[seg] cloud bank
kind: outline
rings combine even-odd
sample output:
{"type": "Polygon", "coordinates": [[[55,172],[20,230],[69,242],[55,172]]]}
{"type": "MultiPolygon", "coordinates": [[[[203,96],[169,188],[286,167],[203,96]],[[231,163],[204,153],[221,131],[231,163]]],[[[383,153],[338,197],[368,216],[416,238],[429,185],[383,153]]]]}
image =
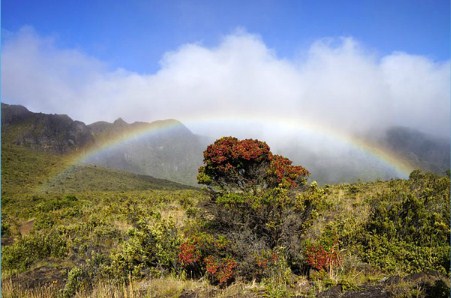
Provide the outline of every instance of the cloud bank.
{"type": "Polygon", "coordinates": [[[157,73],[144,74],[122,69],[111,69],[101,61],[84,53],[80,50],[58,48],[55,41],[50,38],[39,36],[32,28],[26,27],[18,32],[4,34],[2,58],[2,88],[4,102],[24,105],[33,111],[67,114],[73,118],[88,123],[100,120],[112,121],[121,116],[127,121],[150,121],[168,118],[174,118],[188,123],[194,119],[242,119],[249,117],[256,119],[296,119],[350,132],[356,133],[398,125],[411,127],[427,133],[449,137],[450,121],[450,61],[434,61],[426,57],[397,52],[386,55],[378,55],[351,37],[330,38],[319,39],[295,58],[289,60],[279,58],[276,52],[266,46],[260,37],[241,30],[225,36],[216,47],[209,48],[197,43],[186,44],[165,54],[160,61],[161,67],[157,73]]]}

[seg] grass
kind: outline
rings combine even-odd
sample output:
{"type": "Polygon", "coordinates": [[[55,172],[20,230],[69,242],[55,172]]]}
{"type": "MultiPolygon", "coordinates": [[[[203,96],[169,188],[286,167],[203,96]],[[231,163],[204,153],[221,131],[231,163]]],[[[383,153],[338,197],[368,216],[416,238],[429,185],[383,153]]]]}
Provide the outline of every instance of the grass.
{"type": "Polygon", "coordinates": [[[11,279],[2,279],[2,297],[7,298],[19,298],[23,297],[32,298],[47,298],[56,297],[58,292],[58,288],[52,284],[45,286],[47,287],[42,287],[27,289],[22,288],[20,285],[13,283],[11,279]]]}
{"type": "MultiPolygon", "coordinates": [[[[103,282],[95,284],[93,288],[88,290],[82,290],[75,293],[73,297],[78,298],[109,298],[113,297],[118,298],[176,298],[182,295],[193,295],[193,297],[204,298],[216,297],[220,298],[233,297],[240,297],[255,298],[262,297],[265,288],[261,285],[242,283],[235,283],[229,287],[221,289],[211,285],[205,280],[196,280],[182,279],[168,276],[168,277],[151,279],[140,281],[132,281],[127,284],[118,285],[113,283],[103,282]]],[[[54,286],[29,289],[24,289],[19,285],[15,284],[10,280],[5,280],[3,286],[2,293],[2,297],[9,298],[29,297],[34,298],[48,298],[61,296],[61,290],[54,286]]]]}

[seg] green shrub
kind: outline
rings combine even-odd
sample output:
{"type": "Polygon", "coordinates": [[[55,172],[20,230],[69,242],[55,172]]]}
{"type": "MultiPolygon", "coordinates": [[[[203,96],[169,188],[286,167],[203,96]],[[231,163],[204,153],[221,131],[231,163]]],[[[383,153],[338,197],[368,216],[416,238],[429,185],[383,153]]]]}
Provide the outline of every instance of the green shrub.
{"type": "Polygon", "coordinates": [[[63,198],[58,197],[49,199],[45,201],[38,204],[37,207],[40,212],[49,212],[57,210],[68,207],[71,207],[75,205],[78,200],[75,196],[67,196],[63,198]]]}
{"type": "Polygon", "coordinates": [[[2,255],[2,266],[5,270],[9,270],[21,272],[26,270],[35,262],[48,257],[53,257],[58,258],[62,257],[67,253],[66,242],[56,231],[51,231],[47,233],[37,233],[26,236],[13,244],[13,245],[4,247],[2,255]]]}
{"type": "Polygon", "coordinates": [[[393,272],[398,271],[407,273],[418,272],[428,269],[437,270],[443,273],[449,272],[450,229],[449,222],[450,215],[449,196],[449,177],[441,177],[433,174],[414,171],[404,185],[399,183],[375,198],[371,201],[371,215],[365,228],[367,233],[360,235],[363,246],[361,253],[364,260],[381,268],[393,272]]]}
{"type": "Polygon", "coordinates": [[[39,215],[34,222],[33,228],[37,230],[40,230],[49,229],[54,226],[55,222],[54,216],[48,213],[43,213],[39,215]]]}
{"type": "Polygon", "coordinates": [[[6,217],[5,215],[2,219],[1,224],[1,236],[3,237],[7,237],[11,236],[11,226],[6,217]]]}
{"type": "Polygon", "coordinates": [[[277,265],[277,262],[272,261],[272,257],[283,258],[290,270],[299,273],[305,265],[302,253],[302,234],[311,222],[312,215],[316,205],[324,196],[324,191],[314,183],[310,186],[305,187],[303,192],[295,191],[284,188],[275,188],[261,191],[257,194],[248,193],[225,192],[220,195],[216,194],[201,204],[201,211],[198,219],[200,233],[196,231],[188,233],[190,237],[185,246],[181,247],[181,255],[192,256],[195,251],[199,254],[196,261],[191,263],[184,267],[189,276],[200,276],[208,271],[205,259],[216,264],[225,259],[233,259],[235,263],[234,268],[234,276],[247,280],[261,280],[271,275],[271,268],[277,265]],[[283,247],[283,257],[279,251],[279,247],[283,247]],[[193,246],[191,250],[187,250],[189,244],[193,246]]]}
{"type": "Polygon", "coordinates": [[[83,277],[83,270],[78,267],[74,267],[68,272],[68,276],[67,281],[63,290],[63,297],[65,298],[69,298],[74,296],[78,290],[80,290],[81,285],[81,281],[83,277]]]}
{"type": "Polygon", "coordinates": [[[177,258],[180,242],[177,229],[173,221],[162,220],[149,224],[144,221],[138,222],[138,227],[128,231],[128,238],[118,249],[113,251],[111,257],[111,265],[110,269],[112,276],[117,279],[121,279],[125,280],[130,274],[135,277],[143,277],[151,272],[161,274],[177,270],[177,258]]]}

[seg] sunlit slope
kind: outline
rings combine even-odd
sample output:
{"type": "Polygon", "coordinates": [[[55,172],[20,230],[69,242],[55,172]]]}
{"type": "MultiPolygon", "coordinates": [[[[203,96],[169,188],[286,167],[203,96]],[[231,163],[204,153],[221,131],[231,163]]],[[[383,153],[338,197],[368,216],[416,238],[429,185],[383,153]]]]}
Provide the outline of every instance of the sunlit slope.
{"type": "Polygon", "coordinates": [[[2,192],[3,196],[13,195],[23,193],[56,192],[110,191],[142,190],[157,189],[184,189],[189,187],[173,182],[148,176],[135,174],[93,166],[71,166],[67,157],[50,153],[32,150],[22,147],[9,144],[2,145],[2,192]]]}
{"type": "Polygon", "coordinates": [[[37,151],[32,151],[26,148],[10,144],[5,144],[5,137],[2,140],[2,199],[4,200],[5,196],[26,193],[32,193],[47,183],[49,178],[65,168],[65,162],[63,156],[55,155],[37,151]]]}

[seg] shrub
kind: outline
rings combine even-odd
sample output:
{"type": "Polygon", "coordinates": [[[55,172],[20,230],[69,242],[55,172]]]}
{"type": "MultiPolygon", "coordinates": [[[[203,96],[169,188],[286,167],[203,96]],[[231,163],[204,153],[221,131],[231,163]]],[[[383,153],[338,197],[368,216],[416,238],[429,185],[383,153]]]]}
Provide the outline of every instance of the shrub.
{"type": "Polygon", "coordinates": [[[419,272],[426,269],[438,270],[444,273],[449,271],[450,228],[449,221],[450,216],[449,193],[449,176],[441,177],[433,174],[415,171],[410,176],[409,180],[404,182],[404,187],[400,182],[372,200],[370,217],[365,228],[367,232],[361,236],[361,243],[364,249],[360,252],[364,260],[381,268],[390,271],[419,272]]]}
{"type": "Polygon", "coordinates": [[[205,264],[206,271],[211,279],[212,279],[213,283],[219,283],[219,285],[224,285],[232,281],[234,277],[234,270],[237,266],[237,262],[233,259],[229,257],[219,259],[211,255],[203,259],[203,261],[205,264]]]}
{"type": "Polygon", "coordinates": [[[194,235],[189,239],[181,244],[179,248],[178,261],[184,270],[192,277],[199,277],[205,274],[207,270],[206,262],[210,257],[225,258],[229,253],[227,250],[229,243],[224,237],[220,237],[216,238],[209,234],[205,233],[199,233],[194,235]]]}
{"type": "Polygon", "coordinates": [[[168,272],[177,270],[177,257],[179,250],[180,242],[175,224],[172,221],[162,220],[151,224],[144,221],[140,221],[137,228],[130,229],[128,233],[129,239],[125,242],[116,250],[111,255],[112,260],[110,270],[112,275],[116,278],[125,280],[130,274],[138,278],[143,277],[150,272],[161,274],[168,272]]]}
{"type": "Polygon", "coordinates": [[[333,278],[333,269],[341,265],[341,258],[340,253],[338,247],[338,242],[335,242],[332,246],[328,248],[321,244],[313,245],[308,246],[306,252],[307,262],[309,265],[317,270],[323,270],[329,273],[329,277],[333,278]]]}
{"type": "Polygon", "coordinates": [[[26,270],[35,262],[48,257],[54,257],[59,258],[64,256],[67,252],[66,245],[66,241],[56,231],[52,231],[45,233],[41,233],[31,234],[21,239],[10,246],[6,246],[3,248],[2,259],[2,266],[5,270],[9,270],[21,272],[26,270]]]}
{"type": "Polygon", "coordinates": [[[38,204],[37,206],[38,210],[45,213],[61,209],[63,208],[70,207],[74,206],[78,200],[75,196],[71,195],[69,195],[63,198],[58,197],[49,199],[38,204]]]}
{"type": "Polygon", "coordinates": [[[66,298],[73,297],[80,288],[80,284],[82,279],[83,271],[78,267],[74,267],[68,272],[68,276],[67,281],[63,290],[63,297],[66,298]]]}
{"type": "Polygon", "coordinates": [[[251,139],[239,140],[233,137],[223,137],[207,147],[204,153],[204,166],[199,168],[198,183],[207,185],[211,192],[248,192],[257,193],[263,190],[280,186],[290,188],[294,188],[305,183],[305,178],[310,174],[307,170],[300,166],[293,166],[291,161],[284,157],[277,155],[273,155],[268,145],[264,142],[251,139]]]}
{"type": "Polygon", "coordinates": [[[252,256],[258,254],[263,250],[272,250],[280,246],[284,246],[288,263],[293,270],[299,271],[302,266],[301,247],[301,236],[309,221],[315,203],[310,198],[297,196],[285,189],[277,188],[258,195],[244,194],[226,194],[217,198],[213,203],[204,206],[213,219],[208,222],[207,230],[212,234],[221,235],[228,239],[232,246],[230,250],[239,263],[238,270],[245,277],[251,279],[258,275],[256,271],[252,256]]]}
{"type": "Polygon", "coordinates": [[[182,243],[180,247],[180,251],[178,255],[178,259],[181,265],[186,268],[189,266],[193,266],[199,262],[200,258],[200,253],[194,244],[188,243],[184,242],[186,243],[182,243]]]}
{"type": "Polygon", "coordinates": [[[250,139],[241,140],[231,137],[224,137],[211,144],[204,152],[204,164],[199,170],[198,182],[207,186],[211,198],[201,204],[202,210],[199,214],[201,236],[194,234],[189,242],[180,248],[183,253],[178,257],[181,263],[186,263],[185,268],[190,274],[199,275],[206,273],[210,276],[212,282],[223,284],[234,275],[249,280],[267,277],[271,267],[276,265],[274,251],[284,246],[283,258],[291,269],[299,272],[303,264],[301,253],[301,235],[308,223],[316,202],[322,196],[317,194],[319,187],[305,187],[308,171],[300,166],[294,166],[290,160],[278,155],[273,155],[267,143],[250,139]],[[298,191],[306,191],[314,195],[310,197],[300,195],[298,191]],[[221,245],[209,238],[226,239],[221,245]],[[186,262],[191,256],[196,262],[186,262]]]}

